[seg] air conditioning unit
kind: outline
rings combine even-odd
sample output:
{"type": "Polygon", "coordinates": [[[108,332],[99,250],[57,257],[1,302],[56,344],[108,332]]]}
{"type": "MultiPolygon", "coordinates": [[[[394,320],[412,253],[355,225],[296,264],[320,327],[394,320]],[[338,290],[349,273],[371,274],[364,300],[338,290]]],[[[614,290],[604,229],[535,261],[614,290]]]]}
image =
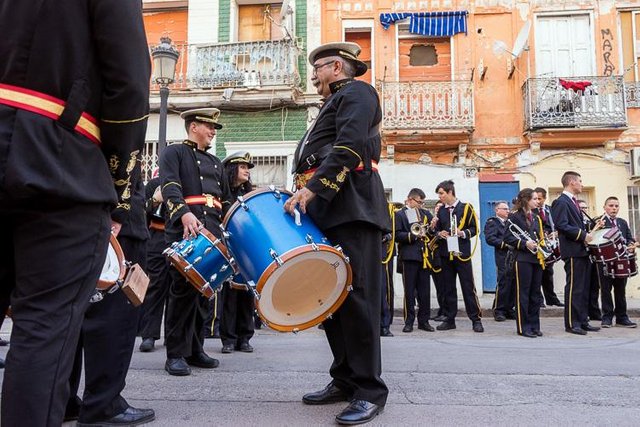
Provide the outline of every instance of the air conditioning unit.
{"type": "Polygon", "coordinates": [[[640,178],[640,148],[632,148],[630,151],[630,176],[633,178],[640,178]]]}

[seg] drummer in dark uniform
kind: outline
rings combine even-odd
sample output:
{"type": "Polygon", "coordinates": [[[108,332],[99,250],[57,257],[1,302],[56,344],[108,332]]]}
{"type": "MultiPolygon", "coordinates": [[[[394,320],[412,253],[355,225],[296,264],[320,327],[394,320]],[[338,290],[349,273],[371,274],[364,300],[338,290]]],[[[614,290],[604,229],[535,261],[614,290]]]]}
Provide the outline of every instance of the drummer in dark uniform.
{"type": "Polygon", "coordinates": [[[346,401],[351,403],[336,417],[337,423],[358,424],[370,421],[381,411],[387,401],[388,389],[381,378],[380,327],[381,276],[380,269],[382,233],[390,231],[391,227],[383,185],[377,170],[381,149],[379,127],[382,115],[377,93],[373,87],[354,78],[365,73],[368,66],[357,58],[361,48],[356,43],[328,43],[317,48],[308,56],[313,69],[312,82],[325,101],[316,119],[298,145],[294,160],[294,170],[298,191],[285,203],[285,209],[291,214],[296,207],[308,213],[332,244],[339,244],[350,259],[353,275],[352,290],[341,307],[323,324],[334,359],[330,372],[333,379],[323,390],[303,396],[303,403],[314,405],[346,401]]]}
{"type": "Polygon", "coordinates": [[[0,209],[0,237],[5,255],[0,260],[0,286],[12,289],[13,326],[2,386],[1,425],[6,426],[61,426],[69,393],[68,381],[84,315],[105,260],[112,224],[116,233],[131,213],[132,165],[139,160],[144,143],[149,104],[150,63],[140,1],[106,0],[92,3],[49,0],[31,1],[2,2],[0,9],[0,27],[4,29],[0,50],[0,209]]]}
{"type": "MultiPolygon", "coordinates": [[[[205,108],[186,111],[180,115],[185,121],[185,128],[188,134],[188,139],[178,144],[169,145],[164,151],[160,160],[160,166],[162,182],[162,195],[167,207],[165,234],[167,244],[189,238],[195,238],[203,227],[217,237],[221,236],[220,226],[222,218],[223,200],[229,200],[229,194],[223,176],[223,164],[215,155],[208,152],[215,134],[222,126],[218,121],[220,110],[213,108],[205,108]]],[[[165,335],[167,354],[165,369],[169,374],[179,376],[190,375],[192,366],[203,368],[214,368],[219,365],[219,361],[208,356],[203,349],[203,326],[208,310],[208,301],[174,268],[170,268],[172,280],[166,316],[166,328],[165,335]]]]}

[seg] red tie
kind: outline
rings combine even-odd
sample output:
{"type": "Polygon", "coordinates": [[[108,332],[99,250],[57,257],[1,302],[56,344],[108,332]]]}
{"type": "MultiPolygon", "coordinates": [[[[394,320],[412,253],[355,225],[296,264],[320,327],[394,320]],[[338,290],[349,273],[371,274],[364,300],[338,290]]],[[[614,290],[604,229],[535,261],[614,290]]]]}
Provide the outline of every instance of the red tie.
{"type": "Polygon", "coordinates": [[[582,209],[581,209],[577,199],[576,197],[572,197],[574,203],[579,212],[582,213],[582,209]]]}
{"type": "Polygon", "coordinates": [[[545,216],[544,207],[540,209],[540,212],[542,220],[545,221],[545,216]]]}

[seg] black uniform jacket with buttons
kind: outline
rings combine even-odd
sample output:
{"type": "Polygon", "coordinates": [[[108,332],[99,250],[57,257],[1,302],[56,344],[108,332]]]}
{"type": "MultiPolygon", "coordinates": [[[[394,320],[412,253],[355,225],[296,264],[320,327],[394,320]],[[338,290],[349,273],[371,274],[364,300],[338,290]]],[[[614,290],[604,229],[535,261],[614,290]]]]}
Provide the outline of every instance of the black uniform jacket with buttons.
{"type": "Polygon", "coordinates": [[[578,209],[573,200],[563,193],[552,203],[551,211],[556,229],[559,235],[559,244],[562,259],[577,257],[585,257],[589,255],[585,244],[585,239],[587,232],[583,219],[583,214],[578,209]]]}
{"type": "Polygon", "coordinates": [[[200,204],[187,205],[185,197],[209,194],[228,203],[231,197],[224,179],[222,162],[215,156],[205,151],[198,149],[196,143],[187,140],[182,143],[173,144],[166,147],[160,159],[160,166],[162,182],[162,193],[166,206],[167,211],[165,229],[167,242],[182,240],[183,228],[181,217],[190,211],[203,223],[205,228],[217,236],[221,235],[219,227],[222,220],[222,210],[215,207],[210,207],[200,204]]]}
{"type": "Polygon", "coordinates": [[[372,86],[361,81],[345,80],[331,84],[332,94],[326,101],[312,129],[300,142],[296,152],[294,170],[299,173],[312,168],[317,168],[312,178],[306,183],[306,187],[317,195],[307,207],[310,216],[321,229],[326,229],[350,222],[366,222],[386,232],[391,231],[391,223],[382,181],[377,171],[372,170],[372,161],[380,161],[381,139],[379,130],[382,114],[377,93],[372,86]],[[318,158],[310,165],[309,158],[318,158]]]}
{"type": "MultiPolygon", "coordinates": [[[[628,225],[627,221],[621,218],[615,218],[616,225],[620,232],[622,236],[624,244],[628,245],[636,241],[628,225]]],[[[604,217],[604,228],[613,228],[614,226],[613,222],[612,222],[611,218],[605,215],[604,217]]],[[[596,221],[600,218],[595,218],[596,221]]]]}
{"type": "Polygon", "coordinates": [[[116,207],[111,217],[122,224],[131,208],[131,173],[143,150],[149,106],[150,59],[142,17],[141,0],[5,0],[0,3],[0,28],[4,29],[0,46],[0,84],[15,86],[42,93],[66,102],[66,106],[57,121],[39,114],[0,104],[0,176],[1,190],[7,196],[19,199],[39,197],[61,198],[90,203],[111,203],[116,207]],[[74,130],[80,116],[84,111],[98,120],[102,142],[100,146],[74,130]]]}
{"type": "Polygon", "coordinates": [[[506,220],[502,221],[497,217],[491,217],[485,222],[484,232],[484,236],[487,243],[494,248],[496,258],[497,256],[505,256],[508,249],[508,245],[504,241],[506,229],[506,220]]]}
{"type": "MultiPolygon", "coordinates": [[[[511,222],[528,234],[529,238],[540,242],[544,235],[544,229],[541,218],[537,214],[532,212],[532,219],[529,223],[522,209],[509,214],[507,221],[507,228],[511,222]]],[[[517,261],[531,263],[539,263],[537,256],[537,252],[533,253],[526,247],[527,238],[521,235],[517,236],[510,231],[506,230],[505,234],[504,241],[515,248],[516,258],[517,261]]]]}
{"type": "MultiPolygon", "coordinates": [[[[410,231],[411,224],[408,219],[407,212],[408,208],[405,207],[395,212],[395,240],[398,244],[398,259],[401,261],[416,261],[423,262],[423,256],[425,248],[425,240],[417,236],[413,235],[410,231]]],[[[419,209],[419,223],[428,226],[433,216],[430,212],[424,209],[419,209]]]]}
{"type": "MultiPolygon", "coordinates": [[[[467,203],[458,202],[453,210],[453,214],[456,218],[459,230],[465,232],[465,238],[459,237],[458,244],[462,258],[468,258],[471,253],[471,238],[477,234],[477,228],[475,212],[471,204],[467,203]],[[468,204],[467,213],[465,217],[465,208],[468,204]],[[464,224],[461,222],[464,218],[464,224]]],[[[437,216],[438,220],[435,226],[435,234],[443,230],[450,231],[451,223],[449,209],[443,206],[438,211],[437,216]]],[[[438,255],[442,257],[449,257],[449,252],[447,246],[446,240],[440,239],[437,250],[438,255]]]]}

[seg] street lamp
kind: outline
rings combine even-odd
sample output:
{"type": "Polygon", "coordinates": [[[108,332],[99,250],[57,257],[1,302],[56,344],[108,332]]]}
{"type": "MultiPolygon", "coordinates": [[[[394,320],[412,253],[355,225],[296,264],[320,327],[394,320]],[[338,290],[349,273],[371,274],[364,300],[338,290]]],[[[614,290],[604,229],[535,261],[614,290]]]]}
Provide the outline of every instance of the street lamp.
{"type": "Polygon", "coordinates": [[[160,87],[160,108],[159,127],[158,158],[166,145],[166,134],[168,107],[169,85],[174,82],[176,65],[177,61],[179,57],[179,53],[175,47],[171,45],[171,39],[168,37],[161,37],[160,44],[152,48],[151,55],[153,59],[154,69],[154,77],[155,81],[160,87]]]}

